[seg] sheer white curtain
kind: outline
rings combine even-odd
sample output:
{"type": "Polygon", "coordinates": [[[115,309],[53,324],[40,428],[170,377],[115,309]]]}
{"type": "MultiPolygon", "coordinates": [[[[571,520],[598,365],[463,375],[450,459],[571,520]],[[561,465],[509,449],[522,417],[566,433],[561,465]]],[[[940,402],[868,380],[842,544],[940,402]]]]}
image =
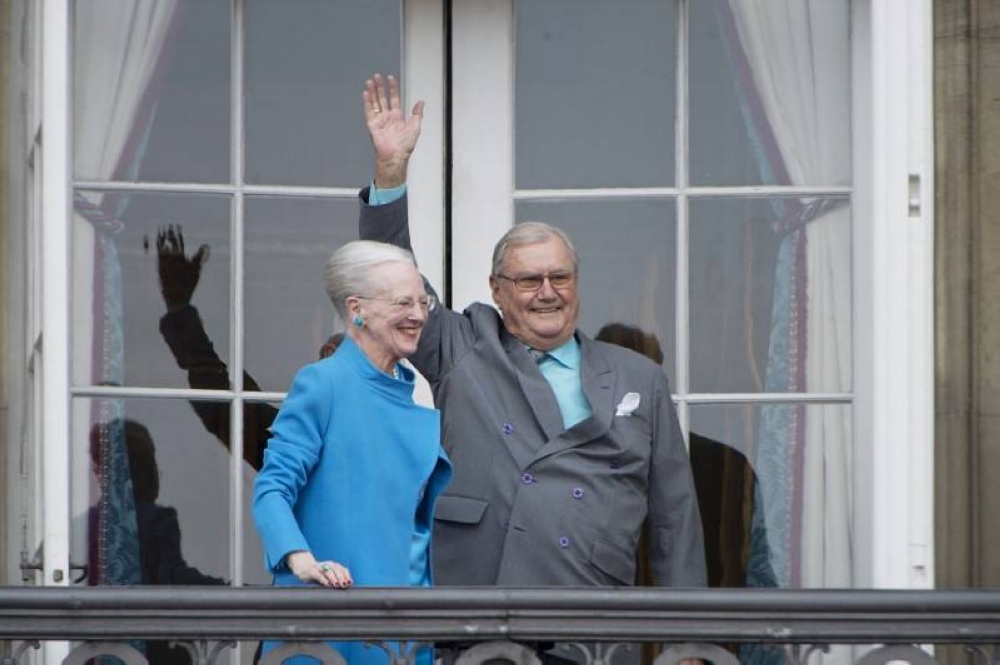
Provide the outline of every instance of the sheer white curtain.
{"type": "MultiPolygon", "coordinates": [[[[74,4],[73,118],[74,156],[74,179],[102,181],[126,175],[125,171],[137,165],[143,136],[155,105],[155,95],[151,95],[151,85],[160,65],[168,33],[178,9],[178,0],[88,0],[74,4]]],[[[101,194],[88,192],[75,197],[74,246],[76,296],[92,300],[94,280],[81,273],[85,266],[93,266],[94,251],[101,238],[110,239],[118,225],[116,218],[122,212],[101,194]]],[[[79,363],[91,362],[93,344],[88,335],[96,327],[76,319],[74,360],[79,363]]],[[[91,376],[97,381],[117,381],[122,377],[106,374],[105,369],[79,366],[81,376],[91,376]]],[[[100,302],[89,308],[76,308],[78,313],[101,311],[100,302]]],[[[113,243],[104,248],[114,251],[113,243]]]]}
{"type": "MultiPolygon", "coordinates": [[[[85,0],[74,3],[73,119],[74,179],[102,181],[127,177],[141,159],[143,141],[155,108],[157,75],[161,72],[170,29],[177,15],[178,0],[85,0]]],[[[89,192],[74,194],[73,244],[74,282],[73,360],[75,377],[98,384],[123,385],[124,379],[123,319],[120,268],[115,240],[126,201],[125,197],[89,192]]],[[[90,435],[97,445],[97,473],[102,485],[97,505],[90,510],[89,551],[92,584],[141,584],[135,508],[121,421],[124,412],[120,400],[97,400],[92,412],[75,411],[74,432],[89,432],[91,419],[101,424],[90,435]]],[[[73,482],[74,505],[89,506],[92,500],[87,483],[73,482]]],[[[87,534],[74,532],[74,548],[84,547],[87,534]]],[[[74,478],[87,478],[88,468],[74,468],[74,478]]],[[[86,455],[77,462],[83,467],[90,463],[86,455]]]]}
{"type": "Polygon", "coordinates": [[[169,29],[178,7],[178,0],[89,0],[75,3],[74,14],[75,56],[74,65],[74,129],[76,177],[84,179],[106,179],[111,177],[119,166],[149,85],[159,64],[169,29]]]}
{"type": "MultiPolygon", "coordinates": [[[[837,185],[850,183],[850,140],[843,134],[851,111],[847,3],[828,0],[728,0],[741,46],[749,65],[756,95],[792,185],[837,185]]],[[[780,523],[782,515],[768,520],[769,537],[790,539],[772,546],[772,553],[789,546],[800,548],[797,565],[776,566],[784,575],[781,582],[810,587],[844,587],[852,585],[851,513],[851,420],[849,410],[842,407],[809,407],[804,410],[800,472],[801,477],[790,479],[802,504],[791,508],[800,512],[790,532],[780,523]]],[[[797,312],[805,317],[804,390],[845,391],[851,388],[851,252],[849,205],[814,207],[804,219],[804,269],[795,273],[795,280],[805,280],[805,297],[797,312]]],[[[765,510],[788,503],[787,490],[764,478],[765,510]]]]}

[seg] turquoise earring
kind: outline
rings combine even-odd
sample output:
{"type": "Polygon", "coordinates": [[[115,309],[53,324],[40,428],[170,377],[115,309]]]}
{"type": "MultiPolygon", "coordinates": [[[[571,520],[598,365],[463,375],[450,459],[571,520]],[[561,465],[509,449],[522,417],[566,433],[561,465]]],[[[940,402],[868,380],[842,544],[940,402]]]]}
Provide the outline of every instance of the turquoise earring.
{"type": "Polygon", "coordinates": [[[352,321],[353,324],[359,329],[364,327],[364,321],[360,315],[355,315],[352,321]]]}

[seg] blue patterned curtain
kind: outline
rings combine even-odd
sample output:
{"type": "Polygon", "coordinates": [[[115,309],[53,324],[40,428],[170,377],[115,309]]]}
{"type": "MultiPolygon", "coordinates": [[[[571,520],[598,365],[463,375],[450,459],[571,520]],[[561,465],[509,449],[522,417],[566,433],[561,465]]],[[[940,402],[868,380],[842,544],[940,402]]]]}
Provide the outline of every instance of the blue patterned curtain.
{"type": "MultiPolygon", "coordinates": [[[[106,0],[80,5],[75,18],[78,47],[74,52],[78,60],[74,65],[75,90],[103,96],[92,99],[78,99],[74,113],[79,116],[89,100],[98,111],[77,119],[76,131],[106,139],[101,147],[116,165],[113,172],[100,172],[99,176],[119,180],[135,178],[144,155],[170,53],[186,1],[169,0],[143,4],[106,0]],[[110,52],[120,55],[119,68],[96,67],[110,52]],[[128,34],[120,34],[119,23],[108,19],[124,14],[130,17],[128,34]],[[110,140],[105,134],[114,132],[123,137],[122,145],[110,140]]],[[[92,408],[96,469],[101,491],[90,527],[90,583],[108,585],[143,584],[135,501],[124,432],[125,406],[120,399],[97,399],[92,408]]],[[[91,195],[74,192],[74,211],[93,226],[95,241],[94,251],[92,380],[95,385],[124,386],[125,355],[122,277],[116,237],[125,228],[121,221],[128,206],[128,197],[110,193],[91,195]]]]}

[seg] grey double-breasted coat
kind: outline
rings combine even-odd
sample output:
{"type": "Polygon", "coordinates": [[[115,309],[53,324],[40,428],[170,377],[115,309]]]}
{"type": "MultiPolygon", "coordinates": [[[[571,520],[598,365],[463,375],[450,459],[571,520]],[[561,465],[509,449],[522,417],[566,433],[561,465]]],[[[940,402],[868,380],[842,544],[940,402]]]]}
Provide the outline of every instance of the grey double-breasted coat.
{"type": "MultiPolygon", "coordinates": [[[[566,431],[552,390],[521,342],[508,333],[496,308],[477,302],[461,313],[440,307],[431,313],[412,362],[429,382],[442,417],[442,439],[454,466],[454,480],[438,500],[434,533],[434,576],[437,584],[534,586],[539,585],[633,585],[640,527],[648,514],[650,527],[650,560],[660,585],[703,586],[706,578],[702,531],[690,467],[666,378],[661,368],[640,354],[575,333],[581,345],[581,380],[594,415],[566,431]]],[[[360,237],[410,247],[405,197],[390,204],[369,207],[366,189],[361,192],[360,237]]]]}

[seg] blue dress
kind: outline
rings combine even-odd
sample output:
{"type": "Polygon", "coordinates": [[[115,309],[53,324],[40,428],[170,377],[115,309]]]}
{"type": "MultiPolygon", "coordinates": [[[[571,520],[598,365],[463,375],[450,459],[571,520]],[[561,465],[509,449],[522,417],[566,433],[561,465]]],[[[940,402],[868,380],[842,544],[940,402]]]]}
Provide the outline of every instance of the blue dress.
{"type": "MultiPolygon", "coordinates": [[[[411,369],[398,364],[399,378],[391,377],[374,366],[351,339],[347,337],[334,355],[299,370],[273,426],[262,468],[254,484],[253,516],[264,547],[265,567],[274,573],[274,585],[295,586],[303,585],[283,563],[286,554],[298,550],[310,550],[317,560],[335,560],[349,568],[356,586],[385,586],[430,585],[429,537],[435,501],[452,476],[451,465],[440,442],[440,412],[413,403],[414,375],[411,369]]],[[[381,648],[365,648],[361,642],[329,643],[352,665],[388,665],[389,659],[381,648]]],[[[425,649],[419,660],[430,662],[432,653],[425,649]]],[[[265,654],[280,643],[266,642],[263,649],[265,654]]],[[[316,662],[306,656],[295,661],[316,662]]]]}

